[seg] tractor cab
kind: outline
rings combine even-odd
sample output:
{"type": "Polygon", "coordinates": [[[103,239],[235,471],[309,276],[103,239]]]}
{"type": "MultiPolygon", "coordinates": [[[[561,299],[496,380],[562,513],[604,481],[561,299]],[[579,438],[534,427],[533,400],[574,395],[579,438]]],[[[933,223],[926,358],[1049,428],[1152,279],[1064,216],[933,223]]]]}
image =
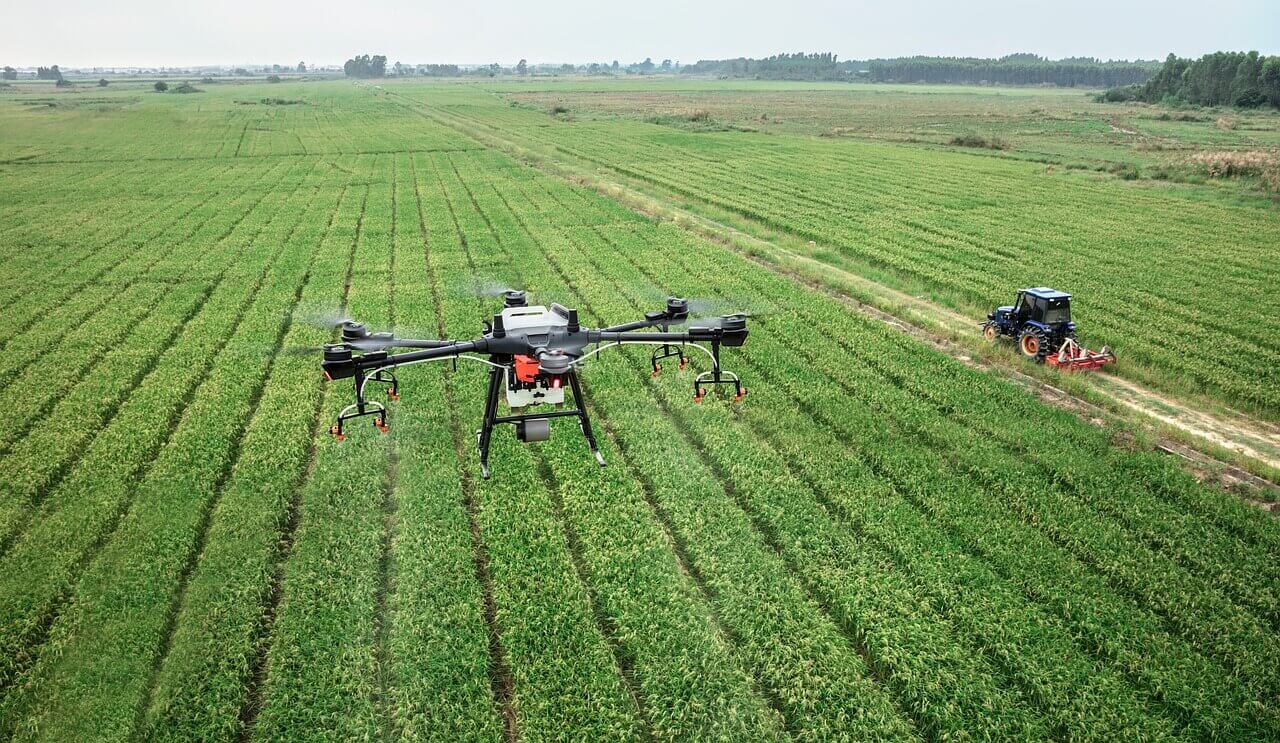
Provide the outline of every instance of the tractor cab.
{"type": "Polygon", "coordinates": [[[1019,324],[1033,323],[1048,331],[1063,332],[1074,329],[1070,313],[1070,294],[1045,287],[1038,287],[1019,290],[1014,306],[998,308],[1015,316],[1019,324]]]}

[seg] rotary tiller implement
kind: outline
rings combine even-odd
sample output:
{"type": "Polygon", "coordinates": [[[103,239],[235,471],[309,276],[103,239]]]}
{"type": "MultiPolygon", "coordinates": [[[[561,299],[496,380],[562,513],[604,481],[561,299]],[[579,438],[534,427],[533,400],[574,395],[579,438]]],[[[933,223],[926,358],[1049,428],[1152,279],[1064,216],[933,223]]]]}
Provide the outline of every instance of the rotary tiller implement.
{"type": "Polygon", "coordinates": [[[486,324],[482,336],[472,340],[399,339],[390,333],[370,333],[363,324],[351,321],[342,322],[342,343],[325,345],[322,366],[327,380],[353,378],[356,400],[341,412],[329,432],[342,441],[345,422],[369,415],[375,428],[384,433],[390,428],[386,405],[367,397],[369,383],[384,388],[389,400],[399,400],[399,387],[394,368],[437,361],[467,359],[491,367],[482,426],[476,432],[482,475],[488,479],[490,441],[495,425],[512,423],[519,441],[545,441],[549,436],[552,418],[575,417],[595,459],[604,465],[583,401],[578,371],[589,358],[614,346],[645,344],[657,346],[650,359],[653,376],[660,374],[663,359],[677,358],[681,370],[690,362],[686,351],[694,348],[710,357],[711,369],[694,376],[694,402],[701,402],[709,390],[729,385],[737,402],[747,394],[737,375],[720,367],[721,347],[742,347],[748,336],[745,315],[726,315],[676,332],[671,328],[689,322],[689,303],[682,298],[669,297],[663,310],[646,313],[644,320],[598,329],[581,327],[576,310],[553,303],[550,308],[528,305],[524,291],[504,292],[504,309],[486,324]],[[498,415],[499,402],[504,393],[511,415],[498,415]],[[565,388],[572,393],[572,407],[565,407],[565,388]],[[514,412],[545,405],[555,406],[549,410],[514,412]]]}
{"type": "Polygon", "coordinates": [[[1045,357],[1045,365],[1065,371],[1083,371],[1094,370],[1116,361],[1116,357],[1109,346],[1104,346],[1100,351],[1096,352],[1083,348],[1074,338],[1069,338],[1063,342],[1058,351],[1045,357]]]}

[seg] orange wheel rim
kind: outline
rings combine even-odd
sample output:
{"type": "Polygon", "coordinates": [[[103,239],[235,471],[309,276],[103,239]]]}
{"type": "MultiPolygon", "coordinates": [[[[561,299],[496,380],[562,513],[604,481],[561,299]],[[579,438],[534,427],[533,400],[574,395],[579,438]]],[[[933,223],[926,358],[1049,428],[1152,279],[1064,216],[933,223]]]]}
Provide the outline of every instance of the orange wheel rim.
{"type": "Polygon", "coordinates": [[[1038,340],[1033,336],[1028,336],[1023,339],[1023,350],[1028,355],[1035,355],[1038,351],[1038,340]]]}
{"type": "Polygon", "coordinates": [[[994,327],[989,326],[985,329],[984,334],[988,340],[994,339],[996,334],[994,327]]]}

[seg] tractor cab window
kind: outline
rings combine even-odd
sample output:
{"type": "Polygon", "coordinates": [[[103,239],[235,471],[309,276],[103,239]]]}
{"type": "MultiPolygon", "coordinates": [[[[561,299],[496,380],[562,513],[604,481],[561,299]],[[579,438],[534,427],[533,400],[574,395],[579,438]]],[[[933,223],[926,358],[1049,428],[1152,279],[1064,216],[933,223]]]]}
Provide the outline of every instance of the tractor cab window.
{"type": "Polygon", "coordinates": [[[1047,301],[1048,305],[1044,317],[1043,322],[1050,325],[1065,323],[1070,321],[1070,313],[1069,300],[1063,299],[1047,301]]]}
{"type": "Polygon", "coordinates": [[[1024,293],[1020,293],[1014,309],[1014,314],[1020,317],[1027,318],[1034,318],[1034,299],[1029,295],[1024,293]]]}

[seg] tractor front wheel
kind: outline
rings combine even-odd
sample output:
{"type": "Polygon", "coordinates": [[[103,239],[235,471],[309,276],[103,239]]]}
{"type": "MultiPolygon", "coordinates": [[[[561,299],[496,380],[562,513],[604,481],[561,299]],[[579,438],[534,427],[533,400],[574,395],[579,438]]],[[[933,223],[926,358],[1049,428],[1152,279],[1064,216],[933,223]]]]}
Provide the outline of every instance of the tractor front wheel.
{"type": "Polygon", "coordinates": [[[1031,328],[1023,331],[1019,338],[1019,349],[1024,356],[1039,363],[1043,362],[1048,350],[1047,340],[1042,332],[1035,328],[1031,328]]]}
{"type": "Polygon", "coordinates": [[[983,335],[986,340],[993,342],[997,339],[999,332],[995,323],[987,323],[983,328],[983,335]]]}

